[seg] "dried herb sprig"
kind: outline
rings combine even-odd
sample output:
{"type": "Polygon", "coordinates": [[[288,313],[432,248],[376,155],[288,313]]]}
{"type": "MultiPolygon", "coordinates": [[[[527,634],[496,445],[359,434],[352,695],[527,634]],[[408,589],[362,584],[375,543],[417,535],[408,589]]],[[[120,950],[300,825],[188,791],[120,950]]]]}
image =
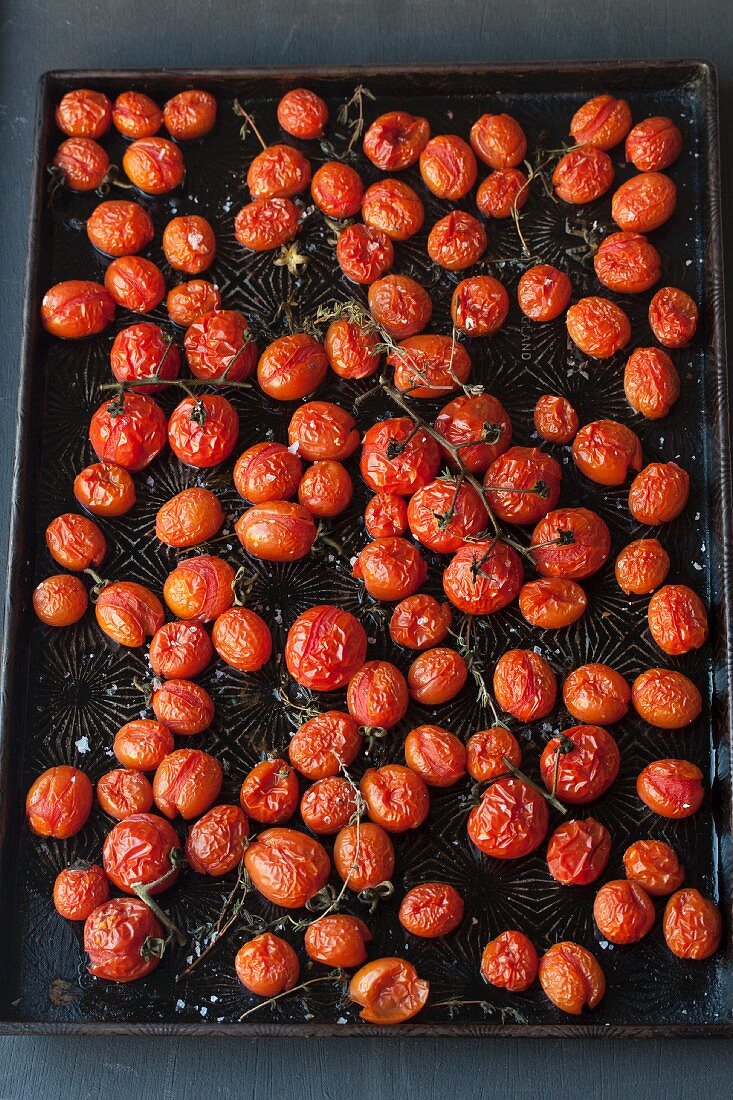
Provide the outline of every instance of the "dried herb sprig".
{"type": "Polygon", "coordinates": [[[337,968],[324,975],[312,978],[276,995],[258,1003],[247,1010],[238,1018],[240,1022],[252,1014],[287,997],[318,984],[329,983],[343,983],[345,993],[347,987],[348,977],[345,971],[337,968]]]}
{"type": "Polygon", "coordinates": [[[375,101],[375,96],[366,86],[359,84],[348,101],[341,105],[337,113],[337,120],[339,124],[346,127],[350,134],[346,150],[347,157],[352,154],[355,145],[362,135],[365,123],[364,116],[364,99],[375,101]]]}
{"type": "Polygon", "coordinates": [[[173,848],[169,855],[170,869],[157,879],[149,883],[138,882],[131,884],[132,892],[147,906],[174,937],[179,946],[184,946],[186,942],[186,935],[179,929],[168,915],[155,900],[151,893],[153,889],[164,886],[174,878],[185,863],[181,849],[173,848]]]}
{"type": "Polygon", "coordinates": [[[177,982],[190,976],[204,959],[207,958],[237,920],[243,907],[245,897],[251,889],[251,881],[242,860],[238,867],[237,877],[232,889],[225,899],[216,920],[193,933],[196,942],[202,944],[202,949],[197,957],[182,971],[175,977],[177,982]]]}

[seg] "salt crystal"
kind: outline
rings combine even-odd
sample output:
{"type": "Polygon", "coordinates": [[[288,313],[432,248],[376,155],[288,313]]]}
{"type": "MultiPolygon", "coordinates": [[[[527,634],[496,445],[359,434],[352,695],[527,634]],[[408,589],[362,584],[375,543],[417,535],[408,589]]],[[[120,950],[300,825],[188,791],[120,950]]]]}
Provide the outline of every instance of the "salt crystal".
{"type": "Polygon", "coordinates": [[[83,736],[75,742],[75,746],[77,750],[80,754],[86,754],[89,750],[89,742],[87,736],[83,736]]]}

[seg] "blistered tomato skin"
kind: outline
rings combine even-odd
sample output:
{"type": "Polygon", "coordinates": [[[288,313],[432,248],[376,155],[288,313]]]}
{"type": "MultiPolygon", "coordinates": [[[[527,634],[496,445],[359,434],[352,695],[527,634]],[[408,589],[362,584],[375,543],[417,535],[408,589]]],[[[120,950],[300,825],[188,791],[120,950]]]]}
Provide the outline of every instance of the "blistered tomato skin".
{"type": "Polygon", "coordinates": [[[655,294],[649,306],[649,323],[655,337],[663,346],[674,349],[686,348],[690,343],[696,332],[698,320],[698,309],[696,303],[686,292],[674,287],[664,287],[655,294]]]}
{"type": "Polygon", "coordinates": [[[334,866],[341,879],[354,893],[373,888],[391,879],[395,865],[394,847],[387,831],[379,825],[366,821],[360,825],[358,846],[356,825],[345,825],[339,832],[334,843],[334,866]]]}
{"type": "Polygon", "coordinates": [[[166,387],[151,384],[153,377],[159,377],[162,381],[177,378],[180,367],[180,357],[178,349],[169,337],[165,336],[159,325],[144,321],[126,327],[117,333],[110,352],[110,365],[115,378],[122,383],[131,383],[138,379],[145,380],[144,386],[130,386],[131,391],[153,394],[166,387]]]}
{"type": "Polygon", "coordinates": [[[334,835],[347,827],[356,810],[356,802],[354,790],[346,779],[340,776],[330,776],[315,781],[308,788],[300,801],[300,812],[304,825],[317,835],[334,835]]]}
{"type": "Polygon", "coordinates": [[[619,232],[611,234],[602,241],[594,257],[594,268],[598,279],[603,286],[617,293],[637,294],[650,289],[659,279],[662,271],[661,258],[655,247],[641,234],[630,232],[619,232]]]}
{"type": "Polygon", "coordinates": [[[305,140],[314,140],[322,135],[328,119],[328,107],[324,100],[314,92],[305,88],[296,88],[286,92],[277,105],[277,119],[280,127],[292,136],[305,140]]]}
{"type": "Polygon", "coordinates": [[[103,849],[103,862],[105,872],[112,883],[120,890],[128,894],[134,894],[133,886],[139,883],[148,886],[151,895],[160,894],[174,884],[178,876],[179,839],[177,833],[167,820],[155,814],[135,813],[121,821],[107,834],[103,849]]]}
{"type": "Polygon", "coordinates": [[[212,227],[205,218],[195,215],[175,217],[167,224],[163,233],[162,243],[165,256],[171,267],[191,275],[200,274],[209,268],[213,262],[216,252],[216,241],[212,227]]]}
{"type": "Polygon", "coordinates": [[[680,395],[680,379],[672,360],[660,347],[636,348],[627,361],[624,370],[624,390],[627,400],[633,409],[649,419],[657,419],[667,416],[680,395]]]}
{"type": "Polygon", "coordinates": [[[284,401],[298,400],[311,394],[326,377],[329,365],[324,346],[303,332],[278,338],[269,345],[262,354],[257,364],[257,382],[264,393],[275,400],[284,401]]]}
{"type": "Polygon", "coordinates": [[[364,223],[373,228],[381,230],[393,241],[403,241],[417,233],[423,225],[425,212],[422,201],[414,190],[400,179],[385,179],[371,185],[364,194],[361,211],[364,223]]]}
{"type": "Polygon", "coordinates": [[[686,506],[689,495],[689,474],[674,462],[662,463],[649,463],[636,477],[629,490],[629,509],[632,515],[638,522],[653,526],[670,522],[678,517],[686,506]]]}
{"type": "Polygon", "coordinates": [[[537,448],[529,448],[514,446],[493,461],[484,475],[484,484],[487,490],[486,496],[490,507],[497,519],[512,525],[535,524],[558,503],[561,484],[561,468],[553,457],[537,448]]]}
{"type": "Polygon", "coordinates": [[[545,994],[552,1003],[566,1013],[578,1016],[582,1014],[585,1008],[594,1009],[605,994],[605,979],[602,969],[593,955],[583,947],[569,940],[554,945],[540,958],[539,971],[540,983],[545,994]]]}
{"type": "Polygon", "coordinates": [[[236,606],[225,611],[215,620],[212,632],[212,641],[217,653],[229,666],[245,672],[255,672],[266,664],[272,653],[272,637],[266,622],[255,612],[247,608],[236,606]]]}
{"type": "Polygon", "coordinates": [[[611,545],[611,537],[607,526],[600,516],[588,509],[582,508],[566,508],[555,510],[542,519],[534,530],[532,537],[533,556],[537,571],[544,577],[561,577],[572,580],[583,580],[599,570],[609,556],[611,545]]]}
{"type": "Polygon", "coordinates": [[[400,340],[419,334],[426,327],[432,315],[432,303],[429,293],[418,283],[406,275],[387,275],[370,285],[368,295],[369,308],[375,320],[395,339],[400,340]]]}
{"type": "Polygon", "coordinates": [[[106,556],[107,546],[104,536],[98,526],[88,517],[72,513],[65,513],[53,519],[46,529],[45,537],[46,545],[53,560],[65,568],[75,571],[80,571],[100,565],[106,556]]]}
{"type": "Polygon", "coordinates": [[[162,945],[164,941],[163,927],[151,910],[144,902],[136,898],[123,897],[112,899],[95,908],[86,920],[84,930],[84,949],[89,957],[88,972],[96,977],[120,983],[130,982],[146,976],[156,969],[160,961],[160,954],[147,949],[152,944],[162,945]]]}
{"type": "Polygon", "coordinates": [[[221,789],[223,778],[221,766],[214,757],[198,749],[178,749],[166,756],[156,770],[153,782],[153,789],[156,806],[167,818],[172,819],[179,815],[186,820],[200,816],[214,804],[221,789]]]}
{"type": "Polygon", "coordinates": [[[179,622],[175,621],[164,624],[152,638],[149,649],[149,660],[155,674],[165,678],[180,678],[191,679],[203,672],[214,654],[208,634],[202,625],[196,622],[179,622]]]}
{"type": "Polygon", "coordinates": [[[223,525],[225,517],[222,507],[214,493],[202,487],[194,486],[183,490],[164,503],[156,514],[155,527],[155,536],[168,546],[183,548],[193,547],[214,537],[223,525]]]}
{"type": "Polygon", "coordinates": [[[498,859],[513,859],[528,855],[544,841],[549,822],[549,812],[545,798],[518,778],[499,778],[486,789],[479,804],[470,812],[467,825],[469,839],[484,853],[498,859]]]}
{"type": "Polygon", "coordinates": [[[400,601],[393,611],[389,625],[389,632],[392,639],[397,645],[416,650],[423,650],[440,643],[446,638],[452,622],[452,612],[449,604],[440,602],[428,594],[417,594],[400,601]]]}
{"type": "Polygon", "coordinates": [[[529,197],[529,184],[527,176],[519,169],[512,168],[494,171],[481,183],[477,191],[477,205],[483,216],[504,219],[513,216],[524,207],[529,197]]]}
{"type": "Polygon", "coordinates": [[[302,686],[318,691],[333,691],[344,687],[365,661],[367,646],[367,638],[363,627],[352,614],[331,605],[320,605],[305,612],[296,619],[288,633],[285,651],[286,664],[290,675],[302,686]]]}
{"type": "Polygon", "coordinates": [[[78,833],[86,822],[90,814],[93,800],[93,787],[88,777],[82,770],[66,765],[59,765],[46,770],[34,782],[26,795],[25,812],[29,827],[36,835],[58,839],[66,839],[78,833]]]}
{"type": "Polygon", "coordinates": [[[151,706],[157,719],[178,736],[189,736],[200,733],[207,729],[213,720],[214,714],[213,700],[203,687],[189,680],[173,678],[168,680],[153,692],[151,699],[151,706]]]}
{"type": "Polygon", "coordinates": [[[675,892],[683,884],[685,872],[676,854],[670,846],[660,841],[647,839],[634,842],[626,850],[623,857],[624,870],[628,879],[639,883],[650,896],[666,896],[675,892]]]}
{"type": "Polygon", "coordinates": [[[621,229],[646,234],[658,228],[670,219],[676,205],[676,186],[670,178],[658,172],[645,172],[632,177],[618,188],[612,198],[611,211],[613,219],[621,229]]]}
{"type": "Polygon", "coordinates": [[[316,523],[311,513],[299,503],[275,500],[250,507],[235,523],[236,534],[245,550],[253,556],[268,561],[295,561],[304,558],[310,551],[317,533],[316,523]]]}
{"type": "Polygon", "coordinates": [[[154,228],[152,220],[146,210],[137,203],[126,200],[107,200],[98,205],[87,220],[86,231],[90,243],[102,253],[114,257],[133,254],[142,251],[154,238],[154,228]]]}
{"type": "Polygon", "coordinates": [[[428,237],[427,249],[430,259],[439,266],[451,271],[459,271],[471,266],[480,260],[487,248],[488,238],[485,229],[476,218],[464,211],[455,210],[434,223],[428,237]]]}
{"type": "Polygon", "coordinates": [[[567,274],[550,264],[529,268],[520,278],[517,289],[517,297],[520,310],[530,320],[540,323],[549,322],[559,317],[569,305],[572,292],[572,284],[567,274]]]}
{"type": "Polygon", "coordinates": [[[477,535],[484,530],[488,522],[488,514],[479,494],[472,486],[453,477],[442,477],[419,489],[411,499],[407,511],[408,524],[413,537],[429,549],[441,554],[454,552],[468,539],[477,535]]]}
{"type": "Polygon", "coordinates": [[[350,412],[335,403],[320,401],[310,401],[298,407],[292,415],[288,428],[288,443],[301,459],[311,462],[329,460],[342,462],[351,456],[358,447],[360,439],[354,418],[350,412]]]}
{"type": "Polygon", "coordinates": [[[117,130],[125,137],[131,140],[153,136],[158,133],[163,123],[163,113],[155,102],[149,97],[143,93],[135,91],[126,91],[117,96],[113,106],[112,115],[112,121],[117,130]]]}
{"type": "Polygon", "coordinates": [[[659,668],[651,668],[640,674],[635,680],[632,687],[632,702],[635,710],[649,724],[661,729],[681,729],[693,722],[700,715],[702,708],[702,698],[699,690],[688,677],[677,671],[659,668]]]}
{"type": "Polygon", "coordinates": [[[614,177],[614,168],[610,157],[603,151],[592,146],[584,146],[570,151],[563,156],[555,167],[552,177],[552,184],[558,197],[569,204],[580,205],[593,202],[605,194],[611,187],[614,177]]]}
{"type": "Polygon", "coordinates": [[[127,723],[118,730],[113,743],[113,751],[118,761],[125,767],[145,772],[154,771],[166,756],[173,751],[174,745],[173,735],[169,729],[160,722],[149,719],[136,719],[127,723]]]}
{"type": "Polygon", "coordinates": [[[163,595],[169,610],[180,619],[208,622],[216,618],[230,607],[234,601],[233,585],[235,570],[225,559],[211,555],[203,554],[192,556],[184,560],[169,573],[164,583],[163,595]]]}
{"type": "Polygon", "coordinates": [[[105,273],[104,284],[110,295],[119,306],[139,313],[148,313],[161,303],[165,295],[165,282],[163,274],[155,264],[143,257],[135,255],[124,255],[112,260],[105,273]]]}
{"type": "Polygon", "coordinates": [[[41,322],[46,332],[63,339],[81,339],[98,334],[115,318],[115,301],[107,288],[99,283],[83,280],[69,280],[57,284],[49,289],[44,296],[41,306],[41,322]]]}
{"type": "Polygon", "coordinates": [[[511,930],[502,933],[487,944],[482,953],[480,970],[484,980],[490,984],[513,993],[525,991],[533,984],[537,977],[539,961],[536,950],[527,936],[519,931],[511,930]]]}
{"type": "Polygon", "coordinates": [[[687,760],[671,759],[661,759],[648,764],[637,777],[637,792],[641,801],[651,810],[663,818],[682,819],[692,816],[700,807],[704,798],[703,778],[701,770],[695,765],[687,760]]]}
{"type": "Polygon", "coordinates": [[[406,533],[408,525],[407,512],[407,506],[403,498],[391,493],[380,492],[375,494],[367,504],[364,514],[364,521],[367,532],[372,538],[391,537],[401,537],[406,533]]]}
{"type": "Polygon", "coordinates": [[[614,782],[620,769],[620,754],[615,739],[602,726],[582,724],[564,730],[560,738],[554,736],[547,744],[540,759],[540,770],[543,781],[548,790],[554,790],[561,802],[571,804],[584,804],[600,798],[614,782]]]}
{"type": "Polygon", "coordinates": [[[587,599],[582,588],[574,582],[560,577],[550,577],[528,582],[522,586],[519,595],[519,607],[523,616],[531,625],[544,629],[560,629],[571,625],[582,617],[587,607],[587,599]]]}
{"type": "Polygon", "coordinates": [[[429,787],[450,787],[462,779],[466,771],[466,750],[458,737],[443,728],[433,725],[424,725],[412,729],[405,740],[405,757],[407,765],[420,776],[429,787]]]}
{"type": "Polygon", "coordinates": [[[112,119],[112,104],[106,95],[95,90],[82,88],[72,90],[65,94],[57,106],[55,113],[55,121],[60,130],[69,137],[84,137],[98,140],[109,130],[112,119]]]}
{"type": "Polygon", "coordinates": [[[311,183],[311,194],[314,204],[326,215],[335,219],[343,219],[355,216],[360,211],[363,194],[363,184],[357,170],[339,161],[329,161],[319,167],[313,175],[311,183]]]}
{"type": "Polygon", "coordinates": [[[122,164],[127,177],[138,190],[148,195],[155,196],[168,193],[180,185],[184,179],[185,169],[182,153],[175,143],[167,139],[154,136],[138,139],[132,142],[123,155],[122,164]]]}
{"type": "Polygon", "coordinates": [[[503,725],[484,730],[480,730],[471,735],[466,745],[466,770],[471,777],[478,782],[493,780],[506,773],[505,757],[515,768],[521,764],[522,754],[519,743],[513,734],[503,725]]]}
{"type": "Polygon", "coordinates": [[[367,661],[354,675],[349,682],[347,692],[347,703],[350,714],[359,725],[368,729],[373,728],[390,729],[401,721],[407,710],[409,698],[407,684],[401,671],[394,665],[385,661],[367,661]]]}
{"type": "Polygon", "coordinates": [[[677,892],[669,900],[665,909],[663,920],[663,931],[666,944],[670,951],[679,958],[697,960],[708,958],[718,950],[722,935],[722,921],[720,910],[711,900],[704,897],[696,889],[685,889],[677,892]]]}
{"type": "Polygon", "coordinates": [[[274,144],[264,149],[254,157],[250,164],[247,174],[247,183],[253,199],[291,198],[308,188],[311,177],[310,165],[306,157],[294,147],[284,144],[274,144]]]}
{"type": "Polygon", "coordinates": [[[327,966],[349,968],[361,966],[367,959],[366,943],[372,941],[372,936],[368,928],[360,918],[347,914],[329,914],[318,919],[309,924],[304,935],[304,943],[306,952],[311,959],[327,966]]]}
{"type": "Polygon", "coordinates": [[[390,833],[401,833],[421,826],[428,815],[430,802],[428,789],[423,779],[409,768],[401,765],[393,764],[367,769],[360,782],[360,789],[370,820],[390,833]]]}
{"type": "Polygon", "coordinates": [[[565,886],[586,886],[597,880],[604,871],[609,859],[611,847],[611,836],[608,830],[591,816],[583,820],[564,822],[554,831],[548,843],[547,854],[548,871],[556,881],[565,886]]]}
{"type": "Polygon", "coordinates": [[[509,605],[518,595],[524,576],[524,570],[521,559],[512,546],[502,542],[492,543],[483,541],[466,544],[456,552],[443,574],[443,586],[445,594],[455,607],[469,614],[491,614],[509,605]]]}
{"type": "Polygon", "coordinates": [[[657,645],[670,656],[678,656],[701,647],[707,639],[709,633],[706,609],[700,597],[691,589],[683,584],[663,585],[651,598],[648,608],[648,620],[650,632],[657,645]]]}
{"type": "Polygon", "coordinates": [[[571,443],[577,433],[579,426],[578,414],[568,400],[562,397],[547,394],[541,396],[536,403],[533,416],[535,429],[540,436],[547,441],[560,445],[571,443]]]}
{"type": "Polygon", "coordinates": [[[512,649],[504,653],[499,659],[494,669],[493,686],[495,697],[501,708],[523,723],[535,721],[547,716],[555,705],[557,694],[556,679],[551,667],[541,655],[530,649],[512,649]]]}
{"type": "Polygon", "coordinates": [[[164,622],[165,614],[161,601],[146,587],[135,582],[120,581],[110,583],[103,588],[97,599],[95,610],[97,622],[105,634],[120,645],[133,648],[143,645],[148,637],[152,637],[164,622]]]}
{"type": "Polygon", "coordinates": [[[398,919],[407,932],[422,938],[436,938],[445,936],[456,929],[462,921],[464,908],[463,900],[454,887],[446,883],[434,882],[426,882],[414,887],[407,892],[400,905],[398,919]]]}
{"type": "Polygon", "coordinates": [[[171,321],[181,327],[187,328],[206,313],[219,309],[221,302],[221,296],[217,288],[212,283],[202,279],[193,279],[172,288],[167,295],[166,304],[171,321]]]}
{"type": "Polygon", "coordinates": [[[163,109],[164,123],[171,136],[177,140],[194,140],[203,137],[212,130],[216,120],[217,106],[215,96],[200,89],[188,89],[179,93],[166,102],[163,109]]]}
{"type": "Polygon", "coordinates": [[[94,864],[85,867],[81,866],[64,868],[55,879],[53,890],[53,903],[58,913],[67,920],[85,920],[99,906],[108,901],[110,892],[108,880],[101,866],[94,864]]]}
{"type": "Polygon", "coordinates": [[[262,823],[272,825],[285,824],[293,815],[298,805],[300,795],[298,781],[294,771],[283,759],[268,759],[256,764],[245,777],[241,787],[239,797],[241,806],[250,819],[262,823]]]}
{"type": "Polygon", "coordinates": [[[297,984],[300,973],[300,966],[298,958],[292,946],[280,937],[267,931],[246,942],[238,951],[235,957],[235,969],[238,979],[247,989],[261,997],[274,997],[288,991],[297,984]]]}
{"type": "Polygon", "coordinates": [[[419,489],[433,480],[440,466],[440,451],[434,439],[422,430],[415,432],[413,422],[407,416],[377,422],[368,429],[363,438],[360,462],[361,476],[373,492],[387,492],[400,496],[411,496],[419,489]]]}
{"type": "Polygon", "coordinates": [[[289,743],[288,753],[291,764],[310,781],[337,776],[342,766],[349,767],[361,750],[362,740],[357,719],[350,714],[331,710],[308,719],[296,730],[289,743]]]}
{"type": "Polygon", "coordinates": [[[152,787],[148,779],[140,772],[124,769],[114,769],[99,778],[96,789],[97,800],[103,811],[118,821],[138,813],[146,813],[151,809],[153,801],[152,787]]]}
{"type": "Polygon", "coordinates": [[[427,120],[419,116],[413,116],[403,111],[393,111],[379,116],[369,127],[364,135],[363,149],[366,156],[375,166],[383,171],[399,171],[410,166],[416,162],[430,137],[430,128],[427,120]]]}
{"type": "Polygon", "coordinates": [[[604,419],[584,425],[575,436],[571,450],[573,461],[580,471],[593,482],[607,486],[618,486],[626,481],[630,470],[639,471],[643,460],[640,440],[636,434],[624,424],[617,421],[604,419]]]}
{"type": "Polygon", "coordinates": [[[342,230],[339,234],[336,249],[336,257],[343,274],[348,280],[360,284],[371,284],[385,275],[394,264],[394,247],[389,236],[380,229],[359,223],[355,223],[342,230]]]}
{"type": "Polygon", "coordinates": [[[470,132],[470,143],[477,157],[492,169],[499,170],[514,168],[524,160],[527,149],[527,142],[522,126],[509,114],[483,114],[473,125],[470,132]]]}
{"type": "Polygon", "coordinates": [[[330,871],[330,860],[323,846],[315,839],[293,829],[277,827],[260,832],[247,848],[244,858],[245,866],[255,888],[270,902],[288,909],[301,908],[326,885],[330,871]]]}
{"type": "Polygon", "coordinates": [[[63,627],[73,625],[83,617],[88,607],[88,597],[86,589],[79,578],[64,574],[57,574],[47,578],[38,585],[33,592],[32,601],[35,614],[46,626],[63,627]]]}
{"type": "Polygon", "coordinates": [[[54,157],[53,164],[61,173],[67,187],[74,191],[82,193],[98,189],[104,183],[109,165],[109,158],[104,149],[90,138],[69,138],[60,145],[54,157]]]}
{"type": "Polygon", "coordinates": [[[634,126],[626,138],[625,150],[627,159],[641,172],[660,172],[671,166],[681,153],[683,145],[682,136],[678,127],[670,118],[659,116],[655,116],[646,119],[634,126]]]}
{"type": "Polygon", "coordinates": [[[654,906],[646,891],[637,882],[624,879],[618,879],[605,883],[597,893],[593,908],[594,920],[603,937],[610,942],[619,945],[624,945],[637,942],[650,932],[655,920],[654,906]]]}
{"type": "Polygon", "coordinates": [[[381,360],[381,353],[378,349],[379,341],[378,334],[350,322],[343,317],[334,321],[327,329],[324,339],[324,346],[331,370],[339,377],[350,379],[359,379],[372,376],[378,370],[381,360]]]}
{"type": "Polygon", "coordinates": [[[299,210],[289,198],[274,197],[272,198],[256,198],[241,208],[235,217],[234,228],[235,238],[241,246],[252,251],[271,251],[285,244],[296,236],[299,223],[299,210]]]}
{"type": "Polygon", "coordinates": [[[174,410],[168,422],[168,442],[174,454],[184,464],[197,468],[209,468],[225,461],[233,451],[239,434],[239,418],[235,409],[224,396],[206,394],[198,397],[186,397],[174,410]]]}
{"type": "Polygon", "coordinates": [[[631,327],[628,317],[618,305],[605,298],[591,296],[582,299],[567,310],[566,321],[568,334],[575,345],[586,355],[599,359],[608,359],[626,346],[631,336],[631,327]]]}
{"type": "Polygon", "coordinates": [[[623,141],[631,128],[632,116],[628,103],[622,99],[617,99],[607,94],[602,94],[591,99],[576,111],[570,123],[570,133],[577,145],[589,145],[602,150],[612,149],[623,141]]]}
{"type": "Polygon", "coordinates": [[[303,465],[299,457],[282,444],[273,442],[261,442],[253,445],[243,452],[237,460],[233,473],[234,484],[240,496],[253,504],[261,504],[267,501],[288,500],[296,494],[303,472],[303,465]]]}
{"type": "MultiPolygon", "coordinates": [[[[436,418],[434,427],[451,447],[459,451],[460,461],[470,473],[479,474],[484,473],[494,460],[509,448],[512,435],[512,425],[509,416],[499,400],[488,393],[481,393],[471,397],[462,394],[445,405],[436,418]]],[[[454,458],[447,452],[448,461],[455,466],[454,458]]]]}
{"type": "Polygon", "coordinates": [[[506,289],[498,280],[488,275],[481,275],[463,280],[457,285],[451,300],[451,315],[458,330],[472,337],[493,335],[503,324],[509,312],[509,299],[506,289]]]}
{"type": "Polygon", "coordinates": [[[628,595],[648,595],[664,583],[670,568],[670,558],[658,539],[640,539],[628,544],[618,555],[615,565],[615,577],[622,591],[628,595]]]}
{"type": "Polygon", "coordinates": [[[563,686],[563,701],[567,710],[577,720],[581,722],[605,726],[621,721],[628,711],[631,698],[631,689],[621,674],[605,664],[595,663],[587,663],[577,668],[566,677],[563,686]]]}
{"type": "Polygon", "coordinates": [[[381,1025],[401,1023],[413,1017],[426,1005],[429,993],[429,983],[419,978],[415,969],[406,959],[387,957],[370,961],[354,975],[349,986],[349,997],[358,1004],[363,1006],[360,1017],[367,1022],[381,1025]]]}
{"type": "Polygon", "coordinates": [[[459,694],[466,682],[468,675],[466,660],[455,650],[445,647],[437,647],[427,650],[417,656],[408,669],[408,683],[411,697],[423,705],[436,706],[444,704],[459,694]]]}

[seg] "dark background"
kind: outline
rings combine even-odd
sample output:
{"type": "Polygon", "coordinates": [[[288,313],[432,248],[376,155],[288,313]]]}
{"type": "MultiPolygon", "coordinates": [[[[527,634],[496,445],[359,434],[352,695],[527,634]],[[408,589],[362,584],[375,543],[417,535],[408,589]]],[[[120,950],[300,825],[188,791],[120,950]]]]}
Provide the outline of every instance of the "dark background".
{"type": "MultiPolygon", "coordinates": [[[[2,285],[0,292],[0,501],[8,501],[12,475],[20,331],[37,79],[44,70],[65,68],[224,67],[430,61],[509,61],[705,57],[717,64],[720,83],[724,221],[729,259],[733,254],[733,201],[729,191],[733,112],[733,4],[728,0],[443,0],[121,0],[1,0],[0,5],[0,173],[2,285]]],[[[369,1100],[503,1097],[582,1098],[589,1100],[636,1096],[649,1100],[709,1096],[729,1086],[733,1060],[731,1045],[723,1040],[659,1041],[399,1040],[217,1040],[45,1038],[0,1038],[0,1100],[96,1100],[243,1098],[323,1100],[369,1100]]],[[[8,508],[0,508],[0,546],[5,548],[8,508]]]]}

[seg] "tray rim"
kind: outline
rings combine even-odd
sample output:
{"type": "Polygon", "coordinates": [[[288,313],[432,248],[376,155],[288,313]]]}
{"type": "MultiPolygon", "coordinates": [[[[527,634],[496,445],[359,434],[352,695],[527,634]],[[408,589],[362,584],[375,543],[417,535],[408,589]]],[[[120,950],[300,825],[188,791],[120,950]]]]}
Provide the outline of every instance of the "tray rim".
{"type": "MultiPolygon", "coordinates": [[[[428,62],[214,68],[70,69],[48,70],[40,76],[37,89],[33,165],[20,349],[20,373],[14,435],[14,463],[3,613],[4,632],[0,669],[0,792],[6,791],[10,761],[8,726],[19,689],[13,682],[14,650],[24,611],[15,597],[30,565],[23,552],[28,540],[29,503],[22,487],[32,458],[28,426],[33,384],[33,354],[38,332],[35,304],[40,271],[38,260],[41,215],[45,198],[45,167],[38,156],[49,131],[46,101],[53,83],[70,81],[167,79],[236,80],[269,79],[273,80],[316,79],[377,75],[412,76],[469,75],[494,73],[518,76],[550,72],[589,74],[653,71],[673,75],[693,70],[705,89],[704,142],[708,175],[706,195],[709,222],[707,284],[710,314],[710,354],[715,376],[717,454],[712,458],[722,503],[731,500],[732,474],[726,345],[721,206],[718,82],[715,64],[706,58],[657,59],[519,62],[428,62]]],[[[367,1037],[650,1038],[733,1038],[733,1021],[677,1025],[660,1024],[620,1025],[584,1023],[515,1025],[478,1022],[407,1023],[398,1029],[361,1024],[248,1022],[231,1024],[79,1021],[64,1022],[0,1019],[0,1035],[142,1035],[201,1037],[367,1037]]],[[[728,697],[733,693],[733,509],[720,507],[722,591],[718,619],[728,697]]],[[[5,864],[7,809],[4,798],[0,810],[0,865],[5,864]]],[[[728,763],[733,749],[733,730],[730,709],[725,715],[728,763]]],[[[733,894],[733,880],[726,885],[733,894]]]]}

